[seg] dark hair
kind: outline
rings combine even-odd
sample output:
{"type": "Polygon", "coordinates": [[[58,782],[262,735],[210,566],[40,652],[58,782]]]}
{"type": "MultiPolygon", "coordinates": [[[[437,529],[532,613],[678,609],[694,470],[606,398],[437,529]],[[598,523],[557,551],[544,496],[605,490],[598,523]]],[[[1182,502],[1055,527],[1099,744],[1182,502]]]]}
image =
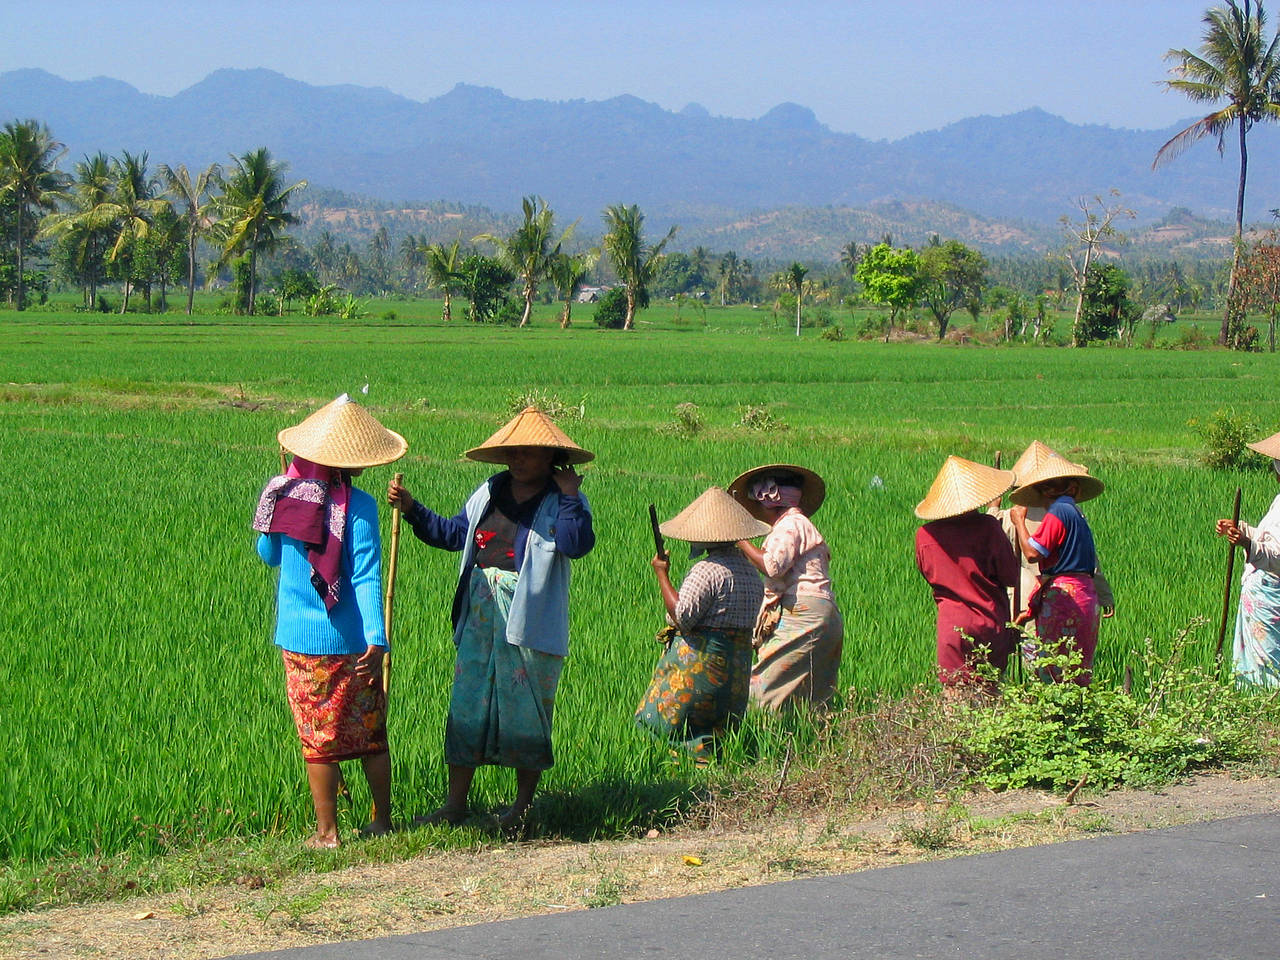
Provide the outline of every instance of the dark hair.
{"type": "Polygon", "coordinates": [[[553,467],[566,465],[568,463],[570,454],[568,450],[557,448],[553,448],[553,454],[551,463],[553,467]]]}

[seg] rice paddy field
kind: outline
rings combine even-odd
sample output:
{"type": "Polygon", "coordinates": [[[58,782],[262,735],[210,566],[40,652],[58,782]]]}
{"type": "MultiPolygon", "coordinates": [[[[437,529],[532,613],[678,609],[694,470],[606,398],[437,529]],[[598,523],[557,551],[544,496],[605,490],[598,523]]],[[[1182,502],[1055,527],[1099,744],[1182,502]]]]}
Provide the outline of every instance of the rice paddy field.
{"type": "MultiPolygon", "coordinates": [[[[761,462],[800,462],[826,477],[829,495],[816,520],[833,547],[833,576],[848,631],[840,684],[847,704],[934,681],[934,605],[913,564],[914,507],[947,454],[1009,462],[1035,437],[1090,466],[1108,487],[1087,509],[1119,608],[1102,629],[1097,682],[1115,684],[1149,637],[1160,650],[1195,618],[1220,615],[1226,550],[1210,531],[1241,485],[1246,519],[1257,520],[1277,491],[1268,471],[1212,472],[1196,462],[1202,443],[1187,422],[1230,407],[1272,432],[1280,426],[1276,357],[1208,351],[1000,348],[823,341],[809,330],[801,340],[745,311],[708,311],[709,323],[685,327],[656,310],[630,335],[581,324],[562,332],[544,318],[527,331],[403,317],[394,321],[155,319],[7,313],[0,322],[0,455],[5,481],[0,543],[0,864],[30,863],[65,854],[151,853],[222,836],[305,836],[312,815],[272,634],[274,574],[257,559],[248,522],[261,485],[278,469],[276,431],[348,391],[411,443],[401,464],[368,471],[356,482],[379,497],[396,469],[419,500],[453,513],[489,469],[460,459],[532,393],[581,407],[581,418],[560,421],[572,438],[598,454],[583,483],[595,513],[598,547],[574,567],[571,652],[556,705],[556,766],[544,779],[547,815],[606,833],[625,830],[661,799],[663,786],[692,776],[630,720],[660,649],[651,639],[662,621],[645,506],[669,518],[704,489],[761,462]],[[677,431],[677,404],[696,404],[700,431],[677,431]]],[[[458,559],[415,541],[405,528],[397,581],[390,725],[398,818],[429,811],[443,795],[441,747],[453,656],[447,615],[458,559]]],[[[728,762],[748,762],[770,725],[752,715],[728,762]]],[[[512,786],[501,772],[483,771],[477,782],[479,805],[500,803],[512,786]]],[[[1194,655],[1211,664],[1216,628],[1200,627],[1194,655]]],[[[353,768],[356,809],[368,802],[353,768]]],[[[674,576],[689,563],[676,553],[674,576]]]]}

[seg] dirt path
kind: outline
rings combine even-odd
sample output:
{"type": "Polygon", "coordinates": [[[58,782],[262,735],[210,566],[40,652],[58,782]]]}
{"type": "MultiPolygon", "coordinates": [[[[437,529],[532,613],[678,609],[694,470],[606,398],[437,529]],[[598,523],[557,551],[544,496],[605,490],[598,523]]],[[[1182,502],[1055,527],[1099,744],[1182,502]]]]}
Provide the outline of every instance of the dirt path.
{"type": "Polygon", "coordinates": [[[1237,780],[1226,774],[1204,775],[1158,792],[1118,791],[1068,805],[1061,798],[1031,791],[973,797],[960,813],[919,805],[859,821],[837,813],[805,819],[775,819],[752,830],[685,829],[647,839],[579,844],[515,844],[479,851],[454,851],[406,862],[296,878],[258,890],[235,887],[200,888],[118,903],[59,909],[0,917],[0,958],[130,957],[139,960],[214,958],[245,952],[373,937],[768,883],[803,876],[852,871],[925,859],[1056,842],[1104,832],[1127,832],[1196,821],[1280,810],[1280,783],[1272,779],[1237,780]]]}

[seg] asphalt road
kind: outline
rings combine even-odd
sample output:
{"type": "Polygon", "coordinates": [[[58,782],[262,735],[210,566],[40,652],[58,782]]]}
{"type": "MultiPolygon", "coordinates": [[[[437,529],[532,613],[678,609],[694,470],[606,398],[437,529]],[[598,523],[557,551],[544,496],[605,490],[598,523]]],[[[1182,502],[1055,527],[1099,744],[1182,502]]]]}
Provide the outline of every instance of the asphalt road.
{"type": "Polygon", "coordinates": [[[695,960],[824,960],[924,958],[1166,960],[1280,959],[1280,815],[1259,815],[1142,833],[1099,837],[1054,845],[920,863],[688,897],[455,928],[428,933],[248,955],[273,960],[596,960],[600,958],[691,958],[695,960]]]}

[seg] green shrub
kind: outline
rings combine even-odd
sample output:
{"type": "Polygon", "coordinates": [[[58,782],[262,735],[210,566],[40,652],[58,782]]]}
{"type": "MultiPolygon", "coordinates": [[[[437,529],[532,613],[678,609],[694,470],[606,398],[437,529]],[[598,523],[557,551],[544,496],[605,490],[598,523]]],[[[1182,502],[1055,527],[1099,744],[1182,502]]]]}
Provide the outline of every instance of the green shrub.
{"type": "Polygon", "coordinates": [[[1256,462],[1255,458],[1245,445],[1259,434],[1259,427],[1243,415],[1237,415],[1233,410],[1219,409],[1207,422],[1194,419],[1187,423],[1201,436],[1206,448],[1200,455],[1200,461],[1205,465],[1215,469],[1233,469],[1256,462]]]}
{"type": "Polygon", "coordinates": [[[593,315],[594,320],[597,326],[609,329],[620,329],[624,326],[627,306],[625,290],[621,286],[610,290],[599,300],[593,315]]]}
{"type": "Polygon", "coordinates": [[[673,421],[662,425],[657,429],[660,434],[687,438],[695,435],[700,432],[703,426],[702,418],[697,404],[690,402],[679,403],[675,408],[673,421]]]}

